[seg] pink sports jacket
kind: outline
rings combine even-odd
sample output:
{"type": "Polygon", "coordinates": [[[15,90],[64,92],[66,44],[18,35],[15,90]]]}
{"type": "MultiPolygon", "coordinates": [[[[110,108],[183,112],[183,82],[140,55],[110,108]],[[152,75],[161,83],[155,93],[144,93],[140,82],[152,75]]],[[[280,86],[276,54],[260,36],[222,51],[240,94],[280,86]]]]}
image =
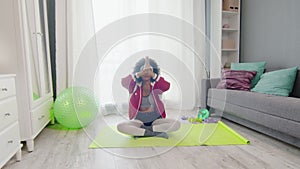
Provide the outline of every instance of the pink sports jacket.
{"type": "MultiPolygon", "coordinates": [[[[124,78],[122,78],[122,86],[128,89],[130,95],[129,108],[129,118],[130,120],[135,118],[140,107],[142,99],[142,85],[141,83],[137,83],[135,78],[133,75],[129,75],[124,78]]],[[[152,93],[154,101],[156,105],[157,109],[162,117],[163,118],[167,117],[166,116],[165,109],[163,104],[159,97],[162,93],[168,90],[170,86],[170,82],[165,81],[163,77],[157,77],[155,81],[151,83],[150,90],[152,93]]]]}

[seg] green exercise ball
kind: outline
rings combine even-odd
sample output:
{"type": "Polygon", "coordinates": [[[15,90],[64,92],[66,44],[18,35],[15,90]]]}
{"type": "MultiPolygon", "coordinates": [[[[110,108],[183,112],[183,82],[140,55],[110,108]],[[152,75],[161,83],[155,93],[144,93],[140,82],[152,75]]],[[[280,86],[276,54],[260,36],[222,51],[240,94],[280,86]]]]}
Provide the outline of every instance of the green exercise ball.
{"type": "Polygon", "coordinates": [[[57,121],[62,125],[68,128],[75,129],[79,129],[84,127],[90,124],[96,117],[98,112],[98,108],[94,93],[93,91],[87,88],[81,87],[72,87],[64,90],[58,95],[54,103],[54,116],[57,121]]]}

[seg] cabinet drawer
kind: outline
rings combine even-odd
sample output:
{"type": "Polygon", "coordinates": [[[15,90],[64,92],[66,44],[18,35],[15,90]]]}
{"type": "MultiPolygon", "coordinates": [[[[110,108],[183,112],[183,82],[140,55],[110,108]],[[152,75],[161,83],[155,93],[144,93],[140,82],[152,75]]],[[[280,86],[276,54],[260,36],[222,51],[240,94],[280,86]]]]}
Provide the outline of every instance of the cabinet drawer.
{"type": "Polygon", "coordinates": [[[37,135],[45,126],[50,120],[50,108],[52,104],[52,102],[49,102],[42,105],[36,109],[32,112],[32,119],[33,135],[37,135]]]}
{"type": "Polygon", "coordinates": [[[0,81],[0,99],[15,95],[16,93],[15,88],[15,84],[14,77],[4,77],[6,78],[1,78],[0,81]]]}
{"type": "Polygon", "coordinates": [[[15,122],[15,123],[4,130],[0,132],[0,151],[1,149],[0,157],[0,161],[1,161],[6,158],[7,158],[7,155],[12,153],[12,151],[16,151],[14,150],[18,148],[16,147],[19,147],[20,143],[19,129],[18,122],[15,122]]]}
{"type": "Polygon", "coordinates": [[[18,117],[17,106],[17,102],[15,97],[14,97],[12,98],[11,98],[4,100],[0,102],[0,131],[7,126],[13,123],[13,122],[17,121],[18,117]]]}

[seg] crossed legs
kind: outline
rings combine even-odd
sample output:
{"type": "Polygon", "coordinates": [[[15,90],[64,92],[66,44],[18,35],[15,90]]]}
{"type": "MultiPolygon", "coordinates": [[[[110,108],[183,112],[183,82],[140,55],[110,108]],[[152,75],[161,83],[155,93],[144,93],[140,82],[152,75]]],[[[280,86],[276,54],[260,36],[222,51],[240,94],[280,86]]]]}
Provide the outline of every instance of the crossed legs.
{"type": "MultiPolygon", "coordinates": [[[[146,132],[146,129],[142,127],[144,123],[142,121],[138,120],[133,120],[124,122],[118,124],[117,129],[122,133],[134,136],[144,136],[146,132]]],[[[174,119],[158,119],[154,121],[153,120],[152,127],[153,132],[172,132],[178,130],[180,127],[180,122],[174,119]]]]}
{"type": "Polygon", "coordinates": [[[145,129],[141,128],[141,127],[143,124],[143,122],[139,120],[133,120],[129,121],[126,121],[118,124],[117,127],[118,131],[119,131],[125,134],[136,136],[143,136],[145,132],[145,129]]]}
{"type": "Polygon", "coordinates": [[[165,133],[176,131],[180,128],[180,122],[174,119],[170,119],[164,118],[166,119],[159,119],[155,120],[152,124],[153,131],[160,132],[167,132],[165,133]]]}

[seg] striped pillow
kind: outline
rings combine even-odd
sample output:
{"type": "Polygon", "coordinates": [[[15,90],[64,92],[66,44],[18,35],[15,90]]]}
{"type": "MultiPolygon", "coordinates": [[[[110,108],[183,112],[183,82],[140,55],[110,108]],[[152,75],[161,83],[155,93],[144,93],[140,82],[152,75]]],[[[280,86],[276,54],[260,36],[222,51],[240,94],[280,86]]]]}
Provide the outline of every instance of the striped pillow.
{"type": "Polygon", "coordinates": [[[237,70],[223,70],[222,73],[222,78],[220,82],[218,83],[217,88],[220,89],[226,89],[237,90],[250,91],[251,86],[251,82],[255,76],[256,75],[256,71],[237,70]]]}

